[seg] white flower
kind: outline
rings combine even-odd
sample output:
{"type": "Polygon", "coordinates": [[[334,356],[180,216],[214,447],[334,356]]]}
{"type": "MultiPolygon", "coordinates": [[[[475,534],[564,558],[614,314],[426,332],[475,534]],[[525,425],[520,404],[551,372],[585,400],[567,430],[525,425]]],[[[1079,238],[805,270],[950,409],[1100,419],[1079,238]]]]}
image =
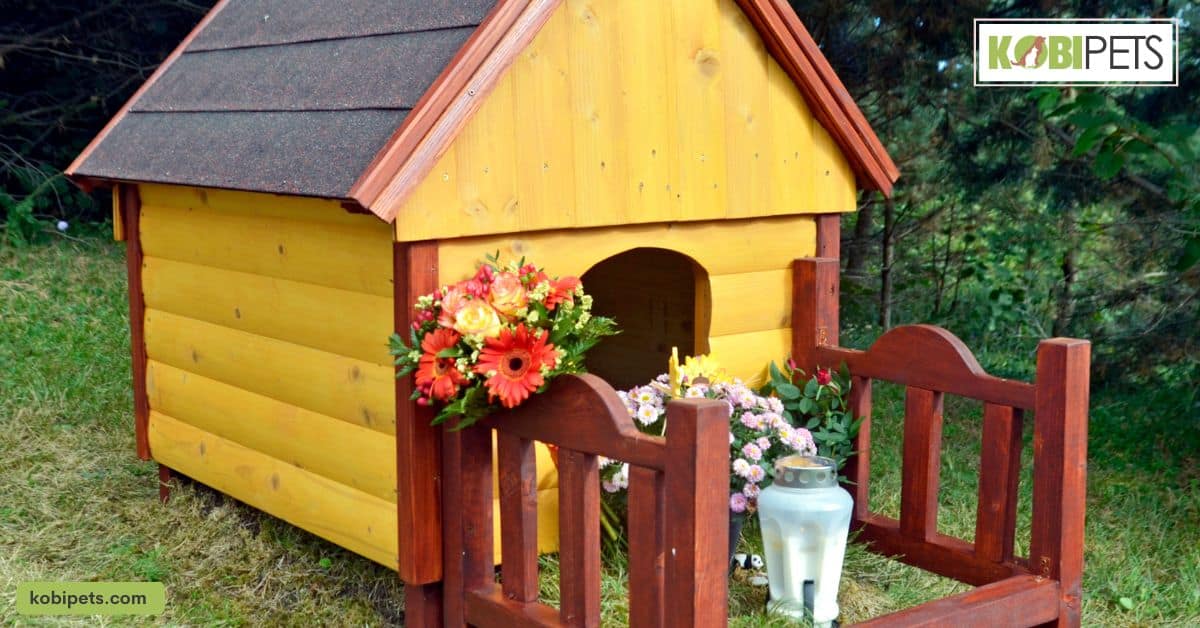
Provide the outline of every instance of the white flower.
{"type": "Polygon", "coordinates": [[[651,404],[643,404],[637,409],[636,417],[638,421],[645,425],[653,424],[658,418],[658,409],[651,404]]]}
{"type": "Polygon", "coordinates": [[[68,230],[69,226],[68,222],[64,220],[59,220],[56,225],[57,231],[64,232],[68,230]]]}
{"type": "Polygon", "coordinates": [[[689,386],[685,392],[685,398],[704,398],[707,391],[703,385],[689,386]]]}
{"type": "Polygon", "coordinates": [[[761,494],[761,489],[759,485],[754,483],[747,483],[742,490],[742,494],[752,500],[757,498],[761,494]]]}
{"type": "Polygon", "coordinates": [[[733,460],[732,469],[737,476],[745,477],[750,468],[750,464],[745,459],[740,458],[733,460]]]}

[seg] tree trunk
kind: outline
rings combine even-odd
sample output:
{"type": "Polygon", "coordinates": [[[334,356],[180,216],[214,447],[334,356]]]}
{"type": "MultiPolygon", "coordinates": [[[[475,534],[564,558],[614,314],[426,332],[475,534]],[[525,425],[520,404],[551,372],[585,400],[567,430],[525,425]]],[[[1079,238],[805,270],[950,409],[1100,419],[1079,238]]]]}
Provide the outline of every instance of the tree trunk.
{"type": "Polygon", "coordinates": [[[847,248],[847,258],[845,271],[847,275],[861,277],[865,276],[865,265],[867,252],[870,245],[870,240],[875,200],[872,198],[865,203],[858,213],[851,242],[847,248]]]}
{"type": "Polygon", "coordinates": [[[892,270],[894,258],[895,205],[893,199],[889,198],[885,200],[884,225],[881,248],[882,252],[882,260],[880,274],[880,291],[879,324],[884,332],[892,327],[892,303],[893,283],[892,270]]]}
{"type": "Polygon", "coordinates": [[[1073,288],[1076,272],[1076,258],[1078,246],[1074,217],[1074,207],[1068,206],[1063,209],[1060,227],[1060,233],[1061,241],[1066,245],[1063,253],[1061,265],[1062,279],[1057,292],[1055,315],[1052,327],[1052,334],[1059,337],[1068,335],[1075,307],[1073,295],[1073,288]]]}

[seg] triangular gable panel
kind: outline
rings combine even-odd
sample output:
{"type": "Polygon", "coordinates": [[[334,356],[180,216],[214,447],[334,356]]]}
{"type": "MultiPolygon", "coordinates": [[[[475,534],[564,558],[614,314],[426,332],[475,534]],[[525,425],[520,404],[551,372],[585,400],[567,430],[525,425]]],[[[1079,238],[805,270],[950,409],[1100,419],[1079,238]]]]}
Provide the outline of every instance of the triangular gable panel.
{"type": "Polygon", "coordinates": [[[355,189],[355,199],[386,220],[405,219],[399,230],[405,239],[627,222],[719,218],[851,210],[854,204],[819,198],[838,194],[839,186],[822,184],[816,176],[840,172],[834,162],[846,163],[861,187],[889,192],[898,172],[849,95],[787,4],[754,0],[708,0],[692,3],[513,1],[495,12],[509,12],[509,30],[473,42],[479,66],[449,68],[430,93],[429,113],[425,130],[406,123],[407,146],[378,161],[355,189]],[[444,93],[445,105],[437,103],[435,92],[457,78],[458,94],[444,93]],[[471,78],[461,78],[472,67],[479,67],[471,78]]]}

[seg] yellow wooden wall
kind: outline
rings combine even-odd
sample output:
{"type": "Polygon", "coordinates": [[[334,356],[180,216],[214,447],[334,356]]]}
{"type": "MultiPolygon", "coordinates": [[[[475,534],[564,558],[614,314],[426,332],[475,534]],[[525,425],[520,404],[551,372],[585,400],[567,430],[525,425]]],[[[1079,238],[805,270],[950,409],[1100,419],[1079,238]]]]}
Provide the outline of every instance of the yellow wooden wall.
{"type": "Polygon", "coordinates": [[[756,31],[732,0],[674,0],[660,3],[641,0],[565,0],[530,46],[518,58],[419,188],[399,209],[396,226],[398,240],[418,240],[574,227],[850,211],[856,206],[854,174],[827,132],[814,120],[796,87],[766,50],[756,31]]]}
{"type": "MultiPolygon", "coordinates": [[[[473,274],[476,263],[486,254],[499,251],[504,259],[517,259],[524,256],[555,274],[580,276],[593,265],[620,252],[640,247],[663,248],[691,257],[708,272],[711,292],[710,350],[732,374],[752,382],[760,382],[769,360],[782,361],[790,351],[791,263],[796,258],[814,255],[816,246],[815,222],[810,216],[785,216],[695,223],[668,223],[540,232],[456,239],[442,242],[438,250],[441,283],[455,282],[473,274]]],[[[691,275],[680,280],[692,281],[691,275]]]]}
{"type": "Polygon", "coordinates": [[[155,185],[142,185],[141,239],[144,252],[143,278],[151,450],[155,459],[223,492],[390,567],[397,566],[393,370],[385,342],[392,329],[392,248],[390,228],[372,216],[348,214],[337,202],[155,185]]]}

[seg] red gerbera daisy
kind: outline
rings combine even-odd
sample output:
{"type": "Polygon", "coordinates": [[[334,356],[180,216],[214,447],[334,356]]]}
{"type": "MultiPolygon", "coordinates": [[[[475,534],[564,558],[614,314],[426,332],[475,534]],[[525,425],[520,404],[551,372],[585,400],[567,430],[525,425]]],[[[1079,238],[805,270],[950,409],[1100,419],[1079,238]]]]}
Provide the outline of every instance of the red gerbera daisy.
{"type": "Polygon", "coordinates": [[[553,310],[559,303],[567,301],[573,301],[573,291],[581,285],[579,278],[567,276],[560,279],[551,281],[551,290],[544,302],[545,307],[549,310],[553,310]]]}
{"type": "Polygon", "coordinates": [[[447,329],[437,329],[424,336],[421,346],[425,353],[421,356],[415,378],[416,384],[430,397],[441,400],[448,400],[457,394],[459,386],[467,383],[466,377],[458,371],[453,358],[440,358],[436,355],[443,350],[454,347],[460,341],[460,336],[454,331],[447,329]]]}
{"type": "Polygon", "coordinates": [[[558,359],[558,352],[553,345],[546,342],[549,334],[543,330],[527,330],[524,324],[519,324],[515,331],[505,328],[497,337],[487,339],[485,347],[481,351],[475,372],[487,376],[486,384],[490,399],[499,398],[505,408],[514,408],[528,398],[530,394],[545,383],[541,370],[544,365],[553,369],[558,359]]]}

